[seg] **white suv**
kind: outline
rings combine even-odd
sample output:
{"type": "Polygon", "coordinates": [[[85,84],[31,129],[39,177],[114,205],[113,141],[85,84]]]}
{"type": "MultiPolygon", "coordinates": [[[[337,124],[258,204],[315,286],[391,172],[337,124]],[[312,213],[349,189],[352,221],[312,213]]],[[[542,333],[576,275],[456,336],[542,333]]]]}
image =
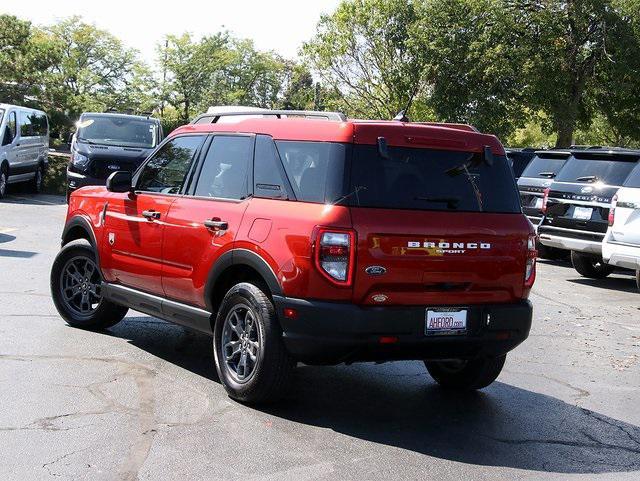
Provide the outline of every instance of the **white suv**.
{"type": "Polygon", "coordinates": [[[637,286],[640,290],[640,164],[632,172],[613,198],[609,216],[609,226],[603,241],[603,258],[609,265],[636,270],[637,286]]]}

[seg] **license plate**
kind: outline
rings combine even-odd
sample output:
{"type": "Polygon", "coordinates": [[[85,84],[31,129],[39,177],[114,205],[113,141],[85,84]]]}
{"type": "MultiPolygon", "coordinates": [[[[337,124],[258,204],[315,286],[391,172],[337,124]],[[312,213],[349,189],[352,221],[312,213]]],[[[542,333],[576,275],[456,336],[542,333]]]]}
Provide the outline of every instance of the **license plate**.
{"type": "Polygon", "coordinates": [[[539,209],[541,209],[543,204],[543,198],[541,197],[537,197],[535,200],[534,204],[534,208],[539,209]]]}
{"type": "Polygon", "coordinates": [[[573,218],[583,220],[590,220],[592,215],[593,209],[591,208],[583,207],[579,207],[575,206],[574,209],[573,214],[573,218]]]}
{"type": "Polygon", "coordinates": [[[466,332],[467,324],[467,309],[448,309],[427,309],[426,314],[425,335],[451,334],[460,334],[466,332]]]}

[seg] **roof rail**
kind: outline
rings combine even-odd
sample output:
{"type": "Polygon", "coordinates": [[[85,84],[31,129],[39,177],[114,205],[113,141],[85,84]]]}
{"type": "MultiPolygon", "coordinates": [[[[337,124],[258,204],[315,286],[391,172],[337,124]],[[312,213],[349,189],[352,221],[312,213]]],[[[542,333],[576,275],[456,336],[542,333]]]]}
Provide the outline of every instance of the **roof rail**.
{"type": "Polygon", "coordinates": [[[217,123],[221,117],[236,116],[274,116],[278,118],[287,117],[298,117],[320,119],[343,122],[347,120],[345,114],[338,112],[310,111],[302,110],[269,110],[256,108],[255,110],[244,110],[224,112],[208,113],[202,114],[196,117],[191,123],[193,124],[200,123],[217,123]],[[211,122],[206,122],[206,119],[211,119],[211,122]]]}

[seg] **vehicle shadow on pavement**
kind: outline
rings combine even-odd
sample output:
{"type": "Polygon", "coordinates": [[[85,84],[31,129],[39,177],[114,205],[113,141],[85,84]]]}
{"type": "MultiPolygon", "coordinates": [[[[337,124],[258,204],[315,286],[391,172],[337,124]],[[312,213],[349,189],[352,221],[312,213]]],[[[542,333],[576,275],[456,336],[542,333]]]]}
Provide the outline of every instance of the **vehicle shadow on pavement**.
{"type": "MultiPolygon", "coordinates": [[[[557,398],[498,382],[480,392],[462,395],[442,390],[430,379],[422,362],[398,362],[378,365],[369,363],[328,367],[299,365],[295,372],[293,385],[286,398],[277,404],[259,407],[248,407],[292,422],[329,429],[351,437],[453,461],[477,465],[503,467],[558,473],[614,473],[640,470],[640,427],[567,403],[557,398]]],[[[128,317],[104,334],[125,338],[133,345],[157,357],[219,383],[214,365],[211,338],[150,317],[128,317]]]]}
{"type": "Polygon", "coordinates": [[[619,291],[624,291],[632,293],[636,293],[638,291],[635,279],[629,276],[630,277],[609,277],[602,279],[579,278],[573,279],[567,279],[568,282],[592,287],[600,289],[603,289],[619,291]]]}
{"type": "Polygon", "coordinates": [[[118,324],[108,330],[102,331],[103,334],[114,336],[125,339],[131,344],[155,356],[212,381],[219,382],[214,363],[213,346],[210,337],[152,317],[139,317],[126,317],[118,324]]]}
{"type": "Polygon", "coordinates": [[[288,420],[329,429],[356,438],[409,450],[431,456],[475,465],[496,466],[557,473],[594,473],[640,471],[640,428],[564,402],[556,398],[499,382],[480,392],[463,395],[447,392],[439,388],[428,376],[421,362],[401,362],[382,365],[364,364],[350,366],[322,367],[303,366],[298,368],[294,387],[286,402],[264,409],[271,414],[288,420]]]}
{"type": "Polygon", "coordinates": [[[13,192],[7,195],[4,199],[0,200],[0,203],[7,204],[39,205],[66,205],[66,200],[65,196],[40,194],[33,194],[17,192],[13,192]]]}
{"type": "MultiPolygon", "coordinates": [[[[23,258],[29,258],[33,257],[38,254],[35,252],[4,249],[0,249],[0,257],[23,258]]],[[[11,242],[17,238],[15,236],[2,233],[0,233],[0,244],[11,242]]]]}

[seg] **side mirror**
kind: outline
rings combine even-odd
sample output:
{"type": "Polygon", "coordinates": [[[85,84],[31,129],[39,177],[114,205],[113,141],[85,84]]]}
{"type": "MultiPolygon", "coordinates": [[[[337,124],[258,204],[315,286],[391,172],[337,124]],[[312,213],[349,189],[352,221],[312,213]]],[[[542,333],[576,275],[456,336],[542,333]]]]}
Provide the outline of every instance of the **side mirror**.
{"type": "Polygon", "coordinates": [[[132,180],[132,176],[131,172],[125,171],[116,171],[109,176],[106,181],[106,187],[108,191],[113,192],[125,193],[126,192],[133,192],[132,180]]]}

